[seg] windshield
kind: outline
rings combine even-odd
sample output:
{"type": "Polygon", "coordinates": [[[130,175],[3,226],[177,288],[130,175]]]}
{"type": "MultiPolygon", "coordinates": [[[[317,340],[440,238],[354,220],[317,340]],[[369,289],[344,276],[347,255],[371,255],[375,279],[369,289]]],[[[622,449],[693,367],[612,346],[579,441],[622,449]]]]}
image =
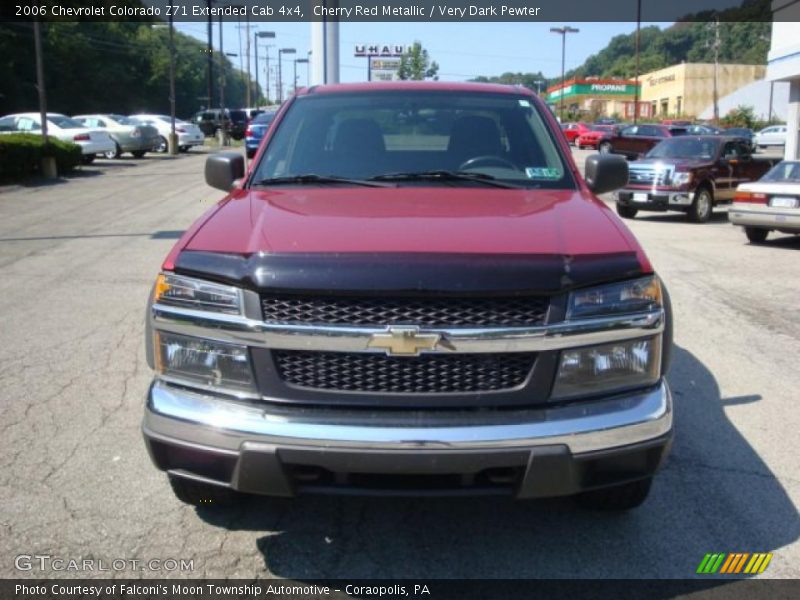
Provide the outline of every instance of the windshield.
{"type": "Polygon", "coordinates": [[[293,103],[272,137],[251,181],[268,183],[270,179],[310,175],[356,179],[402,175],[397,185],[430,185],[469,186],[478,184],[476,178],[431,177],[416,180],[408,175],[436,172],[464,172],[527,187],[574,188],[575,184],[541,115],[527,97],[507,94],[441,91],[384,91],[352,94],[319,94],[299,97],[293,103]]]}
{"type": "Polygon", "coordinates": [[[777,183],[786,182],[800,182],[800,162],[794,161],[782,161],[775,166],[762,177],[760,181],[767,182],[773,182],[777,183]]]}
{"type": "Polygon", "coordinates": [[[666,139],[655,146],[646,156],[648,158],[679,158],[712,159],[716,156],[719,143],[717,140],[679,137],[666,139]]]}
{"type": "Polygon", "coordinates": [[[51,123],[62,129],[78,128],[82,128],[85,126],[78,121],[67,117],[54,115],[48,115],[47,120],[51,123]]]}
{"type": "Polygon", "coordinates": [[[119,124],[124,125],[135,125],[138,123],[134,119],[121,115],[111,114],[106,117],[119,124]]]}

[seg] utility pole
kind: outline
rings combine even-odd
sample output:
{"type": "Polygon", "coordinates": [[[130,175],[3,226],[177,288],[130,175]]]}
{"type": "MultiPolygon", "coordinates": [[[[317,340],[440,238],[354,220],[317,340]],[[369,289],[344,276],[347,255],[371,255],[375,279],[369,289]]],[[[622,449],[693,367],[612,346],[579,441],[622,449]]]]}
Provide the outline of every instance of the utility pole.
{"type": "Polygon", "coordinates": [[[641,0],[637,0],[637,21],[635,39],[635,89],[634,106],[633,123],[637,125],[639,109],[639,101],[640,93],[639,89],[640,81],[640,36],[641,14],[641,0]]]}
{"type": "Polygon", "coordinates": [[[213,37],[211,9],[212,0],[206,0],[206,4],[208,11],[207,34],[207,102],[206,108],[210,109],[212,105],[213,94],[212,93],[213,69],[213,37]]]}
{"type": "Polygon", "coordinates": [[[265,51],[265,59],[266,63],[265,70],[265,95],[268,102],[270,98],[270,71],[271,73],[269,62],[270,64],[269,49],[276,46],[272,44],[264,45],[265,51]]]}
{"type": "Polygon", "coordinates": [[[220,61],[219,70],[220,68],[219,94],[221,126],[220,133],[220,146],[227,146],[227,135],[228,123],[225,112],[224,90],[225,86],[225,56],[223,42],[223,16],[220,14],[219,23],[219,42],[220,46],[219,53],[220,61]]]}
{"type": "Polygon", "coordinates": [[[47,179],[53,179],[57,177],[57,164],[55,158],[49,155],[47,151],[48,141],[48,130],[45,83],[41,39],[40,22],[37,17],[33,23],[35,53],[37,88],[39,100],[40,122],[42,138],[45,152],[41,163],[42,175],[47,179]]]}
{"type": "Polygon", "coordinates": [[[173,155],[178,154],[178,139],[176,133],[176,104],[175,81],[175,56],[174,33],[174,20],[172,12],[173,0],[170,0],[169,4],[170,8],[169,23],[169,41],[170,63],[169,71],[170,81],[170,115],[171,123],[170,134],[168,142],[168,154],[173,155]]]}
{"type": "Polygon", "coordinates": [[[282,64],[282,54],[296,54],[296,48],[280,48],[278,52],[278,103],[282,104],[284,99],[283,94],[282,64]]]}
{"type": "MultiPolygon", "coordinates": [[[[258,55],[258,38],[275,38],[275,32],[269,31],[262,32],[254,32],[255,58],[256,87],[256,108],[258,108],[259,100],[259,78],[258,55]]],[[[267,64],[269,59],[267,54],[267,64]]],[[[267,98],[268,96],[268,90],[267,92],[267,98]]],[[[272,46],[267,46],[268,48],[272,46]]]]}
{"type": "Polygon", "coordinates": [[[712,44],[714,53],[713,93],[713,121],[716,126],[719,122],[718,88],[719,51],[720,47],[720,25],[719,18],[715,16],[715,20],[712,24],[714,31],[714,36],[712,44]]]}
{"type": "Polygon", "coordinates": [[[562,53],[561,76],[560,103],[560,113],[559,117],[561,122],[563,123],[564,115],[564,100],[565,68],[565,45],[566,35],[569,33],[578,33],[579,29],[568,26],[563,26],[559,28],[550,28],[551,32],[556,33],[562,36],[562,53]]]}

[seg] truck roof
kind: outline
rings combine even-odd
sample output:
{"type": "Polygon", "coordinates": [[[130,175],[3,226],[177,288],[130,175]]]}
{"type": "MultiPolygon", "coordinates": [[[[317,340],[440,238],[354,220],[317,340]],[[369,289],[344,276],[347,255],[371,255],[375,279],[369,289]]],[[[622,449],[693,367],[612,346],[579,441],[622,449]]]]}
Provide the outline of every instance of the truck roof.
{"type": "Polygon", "coordinates": [[[392,81],[390,82],[366,82],[320,85],[299,89],[297,95],[340,93],[370,92],[381,91],[429,91],[490,93],[516,95],[522,94],[532,96],[533,92],[523,86],[473,82],[408,81],[392,81]]]}

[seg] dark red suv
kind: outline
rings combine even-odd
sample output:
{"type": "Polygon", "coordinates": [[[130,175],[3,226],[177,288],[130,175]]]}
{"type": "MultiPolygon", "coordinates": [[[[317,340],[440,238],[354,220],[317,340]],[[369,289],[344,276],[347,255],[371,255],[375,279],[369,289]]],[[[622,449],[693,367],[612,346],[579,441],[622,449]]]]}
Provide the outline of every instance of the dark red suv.
{"type": "Polygon", "coordinates": [[[663,139],[687,134],[687,129],[683,127],[653,124],[639,124],[620,128],[616,133],[605,138],[598,144],[598,150],[604,154],[610,153],[619,154],[633,160],[641,158],[663,139]]]}

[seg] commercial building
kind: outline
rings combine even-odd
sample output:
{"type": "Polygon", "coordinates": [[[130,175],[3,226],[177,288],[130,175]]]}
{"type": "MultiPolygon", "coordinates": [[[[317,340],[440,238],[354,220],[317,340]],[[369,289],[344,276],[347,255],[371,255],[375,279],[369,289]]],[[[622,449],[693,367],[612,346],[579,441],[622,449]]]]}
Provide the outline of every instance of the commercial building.
{"type": "Polygon", "coordinates": [[[649,116],[656,118],[675,116],[691,118],[698,116],[714,103],[715,70],[717,97],[722,98],[751,83],[765,77],[766,67],[762,65],[720,64],[716,66],[712,63],[683,63],[644,74],[640,78],[642,103],[649,105],[649,116]]]}
{"type": "MultiPolygon", "coordinates": [[[[546,94],[546,101],[552,106],[557,109],[560,105],[563,96],[565,110],[572,113],[610,117],[615,115],[628,119],[634,118],[634,104],[636,93],[636,82],[629,80],[587,78],[585,79],[574,79],[565,81],[563,87],[560,83],[547,89],[546,94]]],[[[649,116],[649,105],[645,106],[640,102],[640,116],[649,116]]]]}
{"type": "Polygon", "coordinates": [[[790,160],[800,159],[800,142],[798,138],[798,129],[800,125],[800,41],[798,41],[798,21],[800,21],[800,4],[773,1],[773,20],[771,42],[771,47],[768,56],[767,78],[772,81],[784,81],[789,83],[789,98],[786,117],[787,123],[787,140],[785,148],[785,159],[790,160]]]}

